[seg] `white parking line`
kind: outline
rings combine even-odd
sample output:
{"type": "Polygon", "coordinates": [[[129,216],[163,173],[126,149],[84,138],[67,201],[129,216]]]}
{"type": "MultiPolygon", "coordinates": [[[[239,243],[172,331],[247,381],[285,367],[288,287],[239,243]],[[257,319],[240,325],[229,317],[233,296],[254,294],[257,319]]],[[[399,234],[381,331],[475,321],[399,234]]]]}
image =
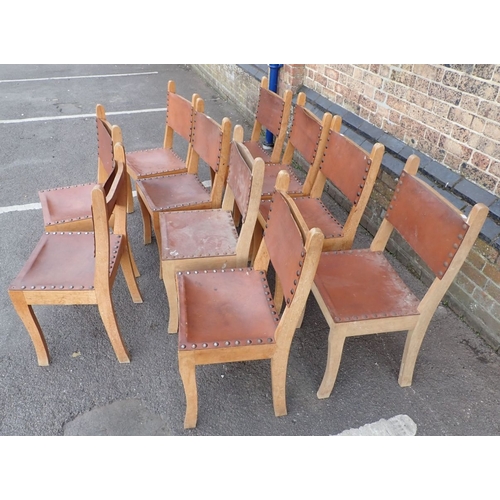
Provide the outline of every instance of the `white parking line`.
{"type": "Polygon", "coordinates": [[[118,74],[96,75],[67,76],[56,77],[34,78],[20,79],[4,80],[0,80],[0,83],[10,83],[29,82],[42,81],[61,80],[78,79],[101,78],[117,77],[140,76],[144,75],[159,74],[155,71],[153,72],[144,72],[132,73],[118,74]]]}
{"type": "MultiPolygon", "coordinates": [[[[95,113],[90,114],[64,115],[57,116],[39,117],[28,118],[14,119],[0,120],[0,125],[5,124],[11,124],[31,122],[52,121],[70,119],[95,118],[95,113]]],[[[162,108],[156,108],[137,110],[122,111],[110,112],[106,111],[106,116],[123,115],[143,113],[160,112],[158,111],[166,112],[166,107],[162,108]]]]}
{"type": "MultiPolygon", "coordinates": [[[[12,212],[19,211],[38,210],[42,208],[40,203],[31,203],[29,204],[19,205],[15,205],[3,207],[0,207],[0,214],[12,212]]],[[[134,197],[137,196],[136,190],[132,192],[132,193],[134,197]]]]}

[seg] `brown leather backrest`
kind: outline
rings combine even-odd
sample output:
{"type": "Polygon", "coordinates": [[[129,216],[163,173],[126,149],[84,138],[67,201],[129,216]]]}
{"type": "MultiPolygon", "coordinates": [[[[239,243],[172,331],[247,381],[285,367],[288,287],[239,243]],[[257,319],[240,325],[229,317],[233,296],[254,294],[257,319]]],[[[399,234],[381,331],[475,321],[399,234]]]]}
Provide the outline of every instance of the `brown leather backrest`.
{"type": "Polygon", "coordinates": [[[252,180],[252,168],[253,160],[247,148],[243,144],[232,141],[231,145],[227,183],[234,195],[235,200],[244,223],[249,205],[252,180]]]}
{"type": "Polygon", "coordinates": [[[218,171],[220,161],[221,157],[221,153],[223,134],[221,126],[215,122],[212,118],[201,112],[194,111],[193,147],[195,151],[205,163],[207,163],[214,172],[218,171]]]}
{"type": "Polygon", "coordinates": [[[114,166],[113,144],[111,132],[110,128],[108,123],[99,118],[96,118],[97,133],[98,151],[98,156],[100,159],[104,168],[109,176],[113,170],[114,166]]]}
{"type": "Polygon", "coordinates": [[[289,140],[294,147],[304,158],[309,164],[313,164],[321,135],[323,129],[321,121],[313,113],[301,106],[295,106],[289,140]]]}
{"type": "Polygon", "coordinates": [[[403,171],[401,175],[386,214],[386,218],[430,268],[438,278],[442,278],[461,244],[469,227],[458,210],[451,206],[436,193],[433,189],[417,178],[403,171]]]}
{"type": "Polygon", "coordinates": [[[284,99],[274,92],[262,87],[260,87],[259,99],[256,112],[256,120],[265,128],[270,131],[273,135],[278,136],[281,128],[285,103],[284,99]]]}
{"type": "Polygon", "coordinates": [[[351,203],[356,204],[360,197],[372,162],[368,153],[345,136],[330,129],[326,147],[320,167],[322,173],[349,199],[351,203]]]}
{"type": "Polygon", "coordinates": [[[291,304],[298,283],[305,254],[302,236],[290,210],[283,196],[279,191],[275,191],[272,199],[265,231],[264,236],[272,265],[282,285],[283,293],[287,305],[291,304]]]}
{"type": "Polygon", "coordinates": [[[175,93],[169,91],[167,94],[167,126],[171,128],[188,142],[190,141],[192,120],[193,116],[193,107],[190,101],[175,93]]]}

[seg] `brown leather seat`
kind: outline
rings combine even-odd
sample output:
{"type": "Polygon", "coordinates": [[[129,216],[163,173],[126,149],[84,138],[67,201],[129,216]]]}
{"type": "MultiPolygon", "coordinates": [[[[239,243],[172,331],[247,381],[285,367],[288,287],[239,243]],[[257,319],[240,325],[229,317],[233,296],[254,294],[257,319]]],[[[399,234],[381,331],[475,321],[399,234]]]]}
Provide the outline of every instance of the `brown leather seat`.
{"type": "Polygon", "coordinates": [[[436,309],[467,256],[479,233],[488,213],[487,207],[482,204],[475,205],[467,219],[453,206],[429,186],[416,177],[419,161],[418,157],[411,155],[400,178],[384,219],[369,249],[322,252],[312,290],[330,327],[327,365],[322,383],[318,391],[318,398],[329,398],[337,375],[345,339],[351,336],[400,331],[408,331],[399,376],[399,383],[402,387],[411,385],[416,359],[429,324],[436,309]],[[384,251],[393,230],[397,231],[429,268],[436,277],[421,300],[415,296],[388,261],[384,251]]]}
{"type": "Polygon", "coordinates": [[[280,162],[282,154],[291,110],[292,96],[292,90],[286,90],[282,96],[268,89],[268,78],[263,76],[259,90],[259,95],[253,128],[250,139],[243,142],[254,158],[260,157],[267,163],[276,163],[280,162]],[[261,136],[265,129],[269,131],[274,135],[274,143],[271,150],[264,148],[261,142],[261,136]]]}
{"type": "MultiPolygon", "coordinates": [[[[264,162],[260,159],[254,160],[246,147],[239,142],[232,141],[228,174],[223,203],[220,209],[197,210],[164,212],[160,214],[160,226],[162,246],[161,251],[162,276],[164,281],[169,303],[169,333],[175,333],[178,329],[178,302],[175,276],[178,271],[190,270],[221,269],[248,265],[250,248],[257,217],[264,172],[264,162]],[[241,226],[237,229],[233,214],[235,206],[242,221],[241,226]]],[[[243,133],[241,126],[236,125],[234,135],[242,137],[243,133]]]]}
{"type": "Polygon", "coordinates": [[[320,255],[323,237],[319,229],[312,229],[306,236],[305,243],[289,207],[293,200],[283,192],[276,192],[273,198],[273,207],[266,231],[253,268],[244,267],[212,270],[179,272],[177,276],[179,295],[179,368],[185,391],[187,403],[184,428],[196,427],[198,411],[196,377],[196,365],[267,359],[271,359],[271,370],[273,401],[276,417],[287,413],[285,393],[287,363],[291,342],[305,306],[320,255]],[[283,292],[274,298],[267,281],[267,271],[271,262],[283,292]]]}
{"type": "Polygon", "coordinates": [[[142,299],[136,283],[125,234],[126,216],[126,192],[125,155],[122,145],[118,143],[114,147],[117,165],[113,170],[108,183],[95,185],[92,190],[91,198],[94,232],[46,232],[41,238],[27,261],[17,276],[10,285],[9,294],[14,306],[30,335],[34,345],[39,366],[49,365],[49,353],[43,333],[32,308],[33,305],[47,305],[96,304],[119,362],[129,362],[129,356],[121,335],[116,319],[111,296],[111,291],[119,264],[122,268],[133,302],[140,303],[142,299]],[[109,214],[114,211],[115,217],[115,234],[110,234],[109,221],[109,214]]]}
{"type": "MultiPolygon", "coordinates": [[[[191,102],[176,93],[176,86],[174,81],[170,80],[167,87],[166,108],[167,106],[166,125],[163,147],[136,151],[126,153],[127,171],[131,179],[135,180],[164,175],[184,173],[188,171],[187,162],[192,148],[193,113],[196,102],[199,111],[204,111],[204,103],[197,93],[193,94],[191,102]],[[178,146],[177,140],[187,147],[186,158],[181,158],[174,148],[174,140],[177,150],[178,146]]],[[[133,203],[131,183],[129,180],[128,203],[128,212],[133,211],[133,203]]]]}
{"type": "Polygon", "coordinates": [[[231,136],[231,121],[225,117],[220,125],[204,113],[195,109],[193,119],[192,149],[188,159],[188,172],[182,174],[166,175],[145,179],[140,179],[136,181],[137,192],[143,220],[144,238],[144,244],[151,243],[151,225],[152,223],[158,245],[159,253],[161,252],[161,236],[159,222],[159,213],[167,211],[176,210],[191,210],[213,208],[220,208],[227,175],[227,166],[231,136]],[[213,174],[214,178],[210,192],[204,187],[198,175],[198,167],[200,158],[208,165],[213,174]]]}

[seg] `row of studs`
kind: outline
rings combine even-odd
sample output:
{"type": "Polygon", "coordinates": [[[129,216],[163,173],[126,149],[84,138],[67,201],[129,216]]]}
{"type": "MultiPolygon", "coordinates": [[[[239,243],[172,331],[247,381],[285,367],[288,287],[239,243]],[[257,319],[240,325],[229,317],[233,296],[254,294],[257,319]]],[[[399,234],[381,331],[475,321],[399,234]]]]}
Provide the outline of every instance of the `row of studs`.
{"type": "MultiPolygon", "coordinates": [[[[263,276],[262,280],[262,285],[274,319],[277,323],[279,321],[279,317],[272,300],[270,291],[264,271],[258,271],[263,276]]],[[[253,268],[240,268],[238,269],[232,268],[227,270],[193,271],[178,271],[178,275],[187,274],[185,275],[194,274],[205,274],[221,272],[221,273],[230,272],[242,272],[253,271],[253,268]]],[[[227,347],[231,346],[231,341],[225,340],[227,341],[216,341],[212,343],[204,343],[200,345],[194,343],[189,346],[192,349],[214,347],[227,347]]],[[[245,345],[252,345],[253,341],[249,339],[244,342],[236,339],[232,344],[236,346],[245,345]]],[[[262,344],[264,341],[260,338],[256,339],[256,344],[262,344]]],[[[267,338],[267,343],[274,343],[274,338],[267,338]]],[[[181,344],[180,348],[184,350],[189,347],[185,344],[181,344]]]]}
{"type": "Polygon", "coordinates": [[[39,191],[41,192],[41,193],[54,191],[71,189],[74,188],[87,186],[91,185],[95,185],[95,183],[82,183],[84,184],[80,184],[74,185],[61,187],[51,188],[39,191]]]}
{"type": "MultiPolygon", "coordinates": [[[[335,322],[339,323],[340,322],[355,321],[363,319],[374,319],[388,317],[396,317],[400,315],[397,312],[391,313],[384,312],[379,314],[371,314],[369,315],[365,314],[358,316],[351,316],[339,317],[337,316],[333,318],[335,322]]],[[[368,251],[365,249],[353,249],[349,250],[343,250],[326,252],[332,254],[348,254],[365,253],[368,251]]],[[[399,283],[400,286],[404,287],[406,286],[401,278],[397,275],[395,275],[393,280],[399,283]]],[[[379,255],[383,255],[383,252],[371,252],[379,255]]]]}
{"type": "MultiPolygon", "coordinates": [[[[299,260],[298,265],[298,267],[296,273],[297,278],[299,278],[301,273],[301,269],[303,265],[303,260],[299,260]]],[[[293,295],[298,285],[298,279],[293,279],[294,288],[290,289],[290,294],[293,295]]],[[[273,202],[274,204],[274,199],[271,199],[271,206],[269,207],[268,218],[267,216],[267,221],[269,221],[271,217],[272,207],[273,202]]],[[[291,301],[290,297],[286,297],[286,303],[288,307],[291,303],[291,301]]],[[[305,255],[305,249],[303,248],[301,252],[302,259],[305,255]]],[[[268,222],[266,222],[265,229],[269,228],[268,227],[268,222]]],[[[263,236],[265,236],[266,231],[264,229],[263,236]]]]}
{"type": "MultiPolygon", "coordinates": [[[[169,113],[169,100],[171,92],[167,92],[166,107],[166,126],[172,128],[175,132],[175,129],[169,125],[168,119],[169,113]]],[[[190,107],[191,111],[190,122],[191,124],[189,136],[189,140],[190,144],[192,142],[193,128],[193,119],[194,109],[192,105],[190,107]]]]}
{"type": "MultiPolygon", "coordinates": [[[[342,226],[339,222],[331,213],[319,198],[315,198],[318,202],[320,206],[323,210],[329,217],[331,219],[337,223],[341,229],[339,230],[341,231],[332,234],[328,237],[342,237],[343,235],[342,226]]],[[[327,237],[326,233],[324,237],[327,237]]]]}
{"type": "MultiPolygon", "coordinates": [[[[256,115],[258,115],[259,107],[261,103],[262,99],[261,98],[261,94],[266,91],[270,92],[272,92],[267,89],[265,89],[262,87],[260,87],[259,94],[259,99],[257,104],[256,115]]],[[[279,117],[279,122],[278,129],[281,129],[283,116],[284,106],[285,108],[285,103],[283,100],[281,103],[281,109],[279,113],[280,119],[279,117]]]]}
{"type": "MultiPolygon", "coordinates": [[[[208,166],[216,173],[218,172],[220,163],[222,147],[223,134],[221,130],[219,132],[219,137],[218,154],[217,158],[218,160],[215,169],[210,165],[208,166]]],[[[192,141],[194,145],[194,138],[196,134],[196,119],[198,115],[200,112],[195,111],[194,113],[193,111],[193,120],[192,137],[192,141]]]]}
{"type": "MultiPolygon", "coordinates": [[[[86,234],[84,235],[94,234],[93,232],[45,232],[45,235],[51,236],[56,235],[77,235],[86,234]]],[[[119,241],[112,249],[113,256],[111,257],[110,268],[110,272],[114,265],[116,258],[117,253],[120,245],[119,241]]],[[[51,290],[58,289],[62,290],[66,287],[63,285],[40,285],[38,288],[42,290],[51,290]]],[[[90,285],[87,287],[84,285],[75,286],[73,285],[69,285],[66,289],[83,289],[87,288],[90,289],[94,289],[94,285],[90,285]]],[[[21,285],[19,288],[24,291],[27,287],[27,285],[21,285]]],[[[38,287],[34,285],[29,286],[28,284],[30,290],[34,290],[38,287]]],[[[11,286],[11,289],[16,289],[16,286],[11,286]]],[[[120,239],[121,235],[116,236],[120,239]]]]}
{"type": "MultiPolygon", "coordinates": [[[[362,180],[358,186],[359,190],[356,194],[356,198],[352,201],[355,206],[358,202],[365,184],[370,167],[372,163],[372,159],[365,155],[364,158],[368,166],[365,169],[365,173],[362,177],[362,180]]],[[[324,151],[323,156],[319,169],[321,170],[322,168],[328,147],[328,144],[333,133],[336,133],[330,129],[327,140],[327,144],[324,151]]]]}
{"type": "MultiPolygon", "coordinates": [[[[453,243],[453,251],[448,252],[448,257],[450,261],[443,261],[443,267],[447,268],[457,251],[464,237],[464,234],[460,233],[456,236],[460,243],[453,243]]],[[[407,174],[404,170],[401,174],[400,178],[396,187],[395,192],[392,199],[397,200],[398,193],[401,191],[399,186],[403,185],[403,180],[407,174]]],[[[388,208],[385,218],[389,218],[389,210],[393,209],[392,201],[388,208]]],[[[466,232],[469,226],[464,223],[461,228],[466,232]]],[[[438,275],[441,277],[444,275],[444,271],[438,271],[438,275]]]]}
{"type": "MultiPolygon", "coordinates": [[[[107,145],[111,152],[111,163],[113,169],[115,164],[114,157],[114,151],[112,137],[108,135],[106,127],[105,127],[103,123],[103,127],[105,128],[106,132],[106,136],[109,140],[109,145],[107,145]]],[[[98,150],[98,154],[99,156],[100,146],[104,147],[103,143],[102,145],[103,139],[99,133],[99,126],[98,124],[100,119],[96,117],[96,126],[97,136],[98,150]]]]}

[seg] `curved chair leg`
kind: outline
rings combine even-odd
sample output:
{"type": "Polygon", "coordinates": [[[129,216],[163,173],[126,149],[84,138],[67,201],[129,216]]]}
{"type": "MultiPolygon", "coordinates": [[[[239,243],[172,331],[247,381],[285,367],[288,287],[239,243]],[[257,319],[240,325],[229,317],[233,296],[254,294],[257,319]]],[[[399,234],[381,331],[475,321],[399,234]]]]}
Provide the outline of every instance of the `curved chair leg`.
{"type": "Polygon", "coordinates": [[[132,180],[130,176],[131,175],[126,175],[126,181],[127,201],[127,213],[133,213],[134,211],[134,203],[132,189],[132,180]]]}
{"type": "Polygon", "coordinates": [[[130,251],[130,247],[127,239],[123,237],[122,238],[124,246],[123,252],[121,255],[120,262],[121,268],[123,273],[131,296],[134,303],[144,303],[139,289],[135,277],[133,262],[130,251]]]}
{"type": "Polygon", "coordinates": [[[107,333],[117,358],[120,363],[129,363],[130,361],[129,355],[122,338],[116,319],[114,308],[111,299],[111,297],[106,294],[101,294],[97,298],[97,303],[99,311],[107,333]]]}
{"type": "Polygon", "coordinates": [[[38,321],[32,309],[31,305],[28,305],[22,292],[17,292],[9,291],[9,294],[14,307],[30,336],[34,346],[39,366],[49,366],[50,360],[48,350],[44,336],[38,321]]]}
{"type": "Polygon", "coordinates": [[[175,268],[164,261],[161,263],[162,271],[162,276],[166,291],[169,307],[169,314],[168,333],[178,333],[178,328],[179,317],[178,312],[178,295],[175,274],[175,268]]]}
{"type": "Polygon", "coordinates": [[[186,410],[184,422],[184,428],[187,429],[196,427],[198,408],[198,403],[196,379],[196,368],[194,360],[190,353],[179,352],[179,370],[185,391],[186,401],[186,410]]]}
{"type": "Polygon", "coordinates": [[[417,357],[419,353],[421,345],[426,333],[428,327],[429,321],[419,322],[413,329],[408,331],[404,349],[398,382],[401,387],[407,387],[411,385],[415,366],[417,357]]]}
{"type": "Polygon", "coordinates": [[[286,377],[288,360],[289,350],[286,351],[279,354],[275,354],[271,360],[271,368],[272,390],[274,412],[276,417],[287,415],[286,400],[286,377]]]}
{"type": "Polygon", "coordinates": [[[345,340],[345,336],[336,334],[333,328],[329,332],[327,363],[323,379],[316,396],[320,399],[328,398],[332,392],[337,376],[345,340]]]}
{"type": "Polygon", "coordinates": [[[133,268],[133,272],[135,277],[140,277],[140,273],[136,264],[130,244],[130,242],[129,241],[127,245],[128,247],[128,251],[130,260],[133,268]]]}
{"type": "Polygon", "coordinates": [[[151,217],[147,208],[142,198],[138,193],[138,197],[143,223],[143,232],[144,244],[151,244],[151,217]]]}

